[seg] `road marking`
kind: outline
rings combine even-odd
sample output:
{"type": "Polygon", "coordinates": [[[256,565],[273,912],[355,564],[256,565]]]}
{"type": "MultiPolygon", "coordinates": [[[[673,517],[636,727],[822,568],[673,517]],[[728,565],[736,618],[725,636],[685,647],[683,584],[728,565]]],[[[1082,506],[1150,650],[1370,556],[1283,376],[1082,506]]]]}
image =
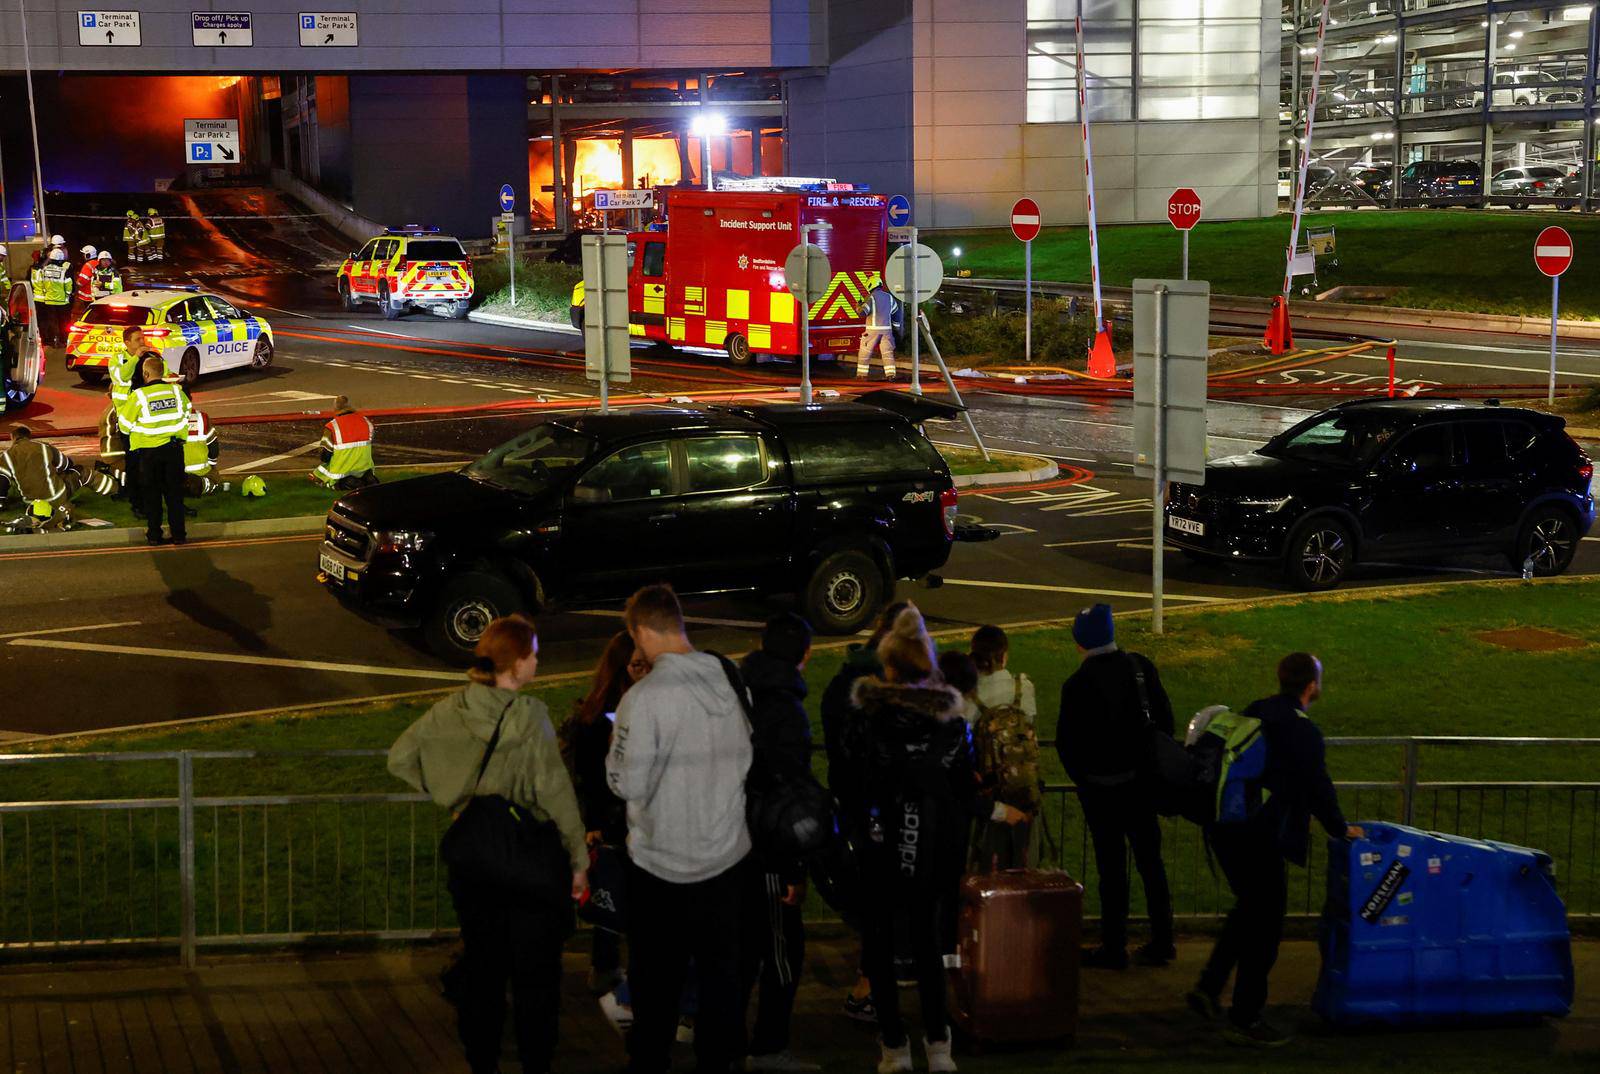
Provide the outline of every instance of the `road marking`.
{"type": "Polygon", "coordinates": [[[108,645],[27,638],[9,640],[8,645],[74,650],[94,653],[162,658],[182,661],[236,664],[264,667],[276,667],[300,670],[411,678],[456,682],[461,680],[461,673],[411,668],[387,667],[269,657],[136,646],[108,645]]]}
{"type": "MultiPolygon", "coordinates": [[[[1549,368],[1525,367],[1480,363],[1460,362],[1436,359],[1405,358],[1396,356],[1396,364],[1415,364],[1524,373],[1524,374],[1546,376],[1549,368]]],[[[1560,369],[1558,375],[1577,377],[1588,379],[1600,379],[1600,373],[1587,373],[1560,369]]],[[[1386,358],[1382,356],[1354,355],[1371,361],[1385,362],[1386,358]]]]}
{"type": "Polygon", "coordinates": [[[319,447],[322,441],[318,440],[301,446],[290,451],[262,458],[221,470],[222,474],[233,474],[263,467],[307,453],[319,447]]]}
{"type": "Polygon", "coordinates": [[[139,621],[125,621],[37,630],[0,634],[0,640],[5,640],[28,637],[34,637],[67,633],[135,626],[139,625],[139,621]]]}
{"type": "MultiPolygon", "coordinates": [[[[1154,598],[1151,592],[1123,591],[1103,589],[994,581],[953,579],[948,577],[943,579],[943,585],[1071,594],[1149,599],[1154,598]]],[[[1184,595],[1164,591],[1164,599],[1208,603],[1224,603],[1236,598],[1184,595]]]]}
{"type": "MultiPolygon", "coordinates": [[[[684,622],[697,625],[719,626],[757,630],[764,629],[765,624],[761,622],[718,618],[684,616],[684,622]]],[[[620,619],[625,614],[621,611],[604,609],[576,609],[571,614],[620,619]]]]}
{"type": "MultiPolygon", "coordinates": [[[[1128,537],[1114,537],[1110,538],[1089,539],[1061,542],[1048,543],[1043,546],[1049,548],[1066,548],[1084,546],[1109,544],[1122,545],[1132,543],[1128,537]]],[[[1141,547],[1149,548],[1148,544],[1141,547]]]]}

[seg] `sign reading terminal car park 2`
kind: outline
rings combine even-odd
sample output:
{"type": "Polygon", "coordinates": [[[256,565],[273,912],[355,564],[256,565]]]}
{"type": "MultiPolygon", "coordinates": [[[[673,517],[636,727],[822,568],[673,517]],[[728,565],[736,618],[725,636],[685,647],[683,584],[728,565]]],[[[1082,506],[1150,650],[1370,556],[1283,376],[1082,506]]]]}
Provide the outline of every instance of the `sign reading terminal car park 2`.
{"type": "Polygon", "coordinates": [[[253,45],[252,16],[250,12],[192,12],[192,40],[195,47],[249,47],[253,45]]]}
{"type": "Polygon", "coordinates": [[[354,12],[299,12],[299,44],[303,47],[352,47],[359,44],[358,25],[358,15],[354,12]]]}
{"type": "Polygon", "coordinates": [[[1547,400],[1551,405],[1555,400],[1557,340],[1559,305],[1559,279],[1570,267],[1573,259],[1574,245],[1570,235],[1564,228],[1557,226],[1548,226],[1539,233],[1534,243],[1534,259],[1536,268],[1551,279],[1552,295],[1550,362],[1547,400]]]}
{"type": "Polygon", "coordinates": [[[597,190],[593,192],[595,211],[645,210],[654,208],[654,192],[649,189],[628,189],[597,190]]]}
{"type": "Polygon", "coordinates": [[[185,119],[185,164],[241,164],[239,125],[238,119],[185,119]]]}
{"type": "Polygon", "coordinates": [[[140,12],[136,11],[77,11],[78,45],[88,47],[97,46],[102,47],[139,46],[141,42],[140,12]]]}

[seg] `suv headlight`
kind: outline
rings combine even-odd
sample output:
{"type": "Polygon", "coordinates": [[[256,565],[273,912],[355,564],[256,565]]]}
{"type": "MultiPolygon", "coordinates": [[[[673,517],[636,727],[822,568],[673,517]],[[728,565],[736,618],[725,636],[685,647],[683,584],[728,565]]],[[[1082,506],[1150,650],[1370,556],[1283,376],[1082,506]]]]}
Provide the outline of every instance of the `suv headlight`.
{"type": "Polygon", "coordinates": [[[375,536],[378,553],[397,553],[420,552],[430,543],[434,535],[427,531],[395,530],[397,531],[380,531],[375,536]]]}
{"type": "Polygon", "coordinates": [[[1287,495],[1279,498],[1256,498],[1236,501],[1237,506],[1248,510],[1266,513],[1273,513],[1283,508],[1293,498],[1287,495]]]}

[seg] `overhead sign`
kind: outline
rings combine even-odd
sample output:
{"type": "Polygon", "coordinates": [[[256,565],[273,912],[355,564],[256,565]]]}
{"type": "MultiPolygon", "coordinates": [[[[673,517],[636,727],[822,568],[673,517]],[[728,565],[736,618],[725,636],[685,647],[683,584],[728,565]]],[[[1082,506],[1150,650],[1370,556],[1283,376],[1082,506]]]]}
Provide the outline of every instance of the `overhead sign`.
{"type": "Polygon", "coordinates": [[[500,189],[498,199],[499,207],[503,213],[513,212],[515,207],[515,193],[512,187],[508,184],[504,184],[500,189]]]}
{"type": "Polygon", "coordinates": [[[784,264],[785,286],[807,309],[825,295],[832,281],[833,272],[827,255],[818,245],[806,243],[793,247],[784,264]]]}
{"type": "Polygon", "coordinates": [[[239,121],[235,119],[185,119],[185,162],[189,164],[237,164],[241,162],[239,121]]]}
{"type": "Polygon", "coordinates": [[[594,206],[597,211],[632,210],[645,210],[654,208],[654,192],[649,189],[616,189],[594,191],[594,206]]]}
{"type": "Polygon", "coordinates": [[[1192,188],[1178,188],[1169,198],[1167,209],[1168,219],[1172,226],[1181,231],[1190,230],[1200,221],[1202,213],[1202,201],[1192,188]]]}
{"type": "Polygon", "coordinates": [[[627,239],[621,233],[594,233],[582,237],[582,264],[584,283],[583,323],[586,375],[589,380],[610,383],[631,382],[631,361],[629,333],[627,239]]]}
{"type": "Polygon", "coordinates": [[[896,194],[888,200],[887,213],[888,222],[891,226],[898,227],[909,225],[911,218],[911,205],[909,199],[902,195],[896,194]]]}
{"type": "Polygon", "coordinates": [[[358,17],[356,12],[300,12],[299,17],[299,44],[304,47],[352,47],[358,45],[358,17]]]}
{"type": "Polygon", "coordinates": [[[1564,228],[1557,226],[1543,228],[1536,240],[1534,250],[1535,263],[1540,272],[1549,277],[1559,277],[1570,267],[1573,257],[1573,243],[1570,235],[1564,228]]]}
{"type": "Polygon", "coordinates": [[[935,250],[920,243],[914,246],[903,246],[889,257],[884,272],[884,282],[893,296],[903,302],[919,305],[931,299],[941,287],[944,273],[942,262],[935,250]],[[915,259],[915,286],[913,289],[913,259],[915,259]]]}
{"type": "Polygon", "coordinates": [[[1160,460],[1163,479],[1202,485],[1205,481],[1207,372],[1209,343],[1209,284],[1203,281],[1135,279],[1134,284],[1134,476],[1153,477],[1160,460]],[[1163,431],[1163,460],[1155,459],[1155,436],[1158,411],[1163,431]],[[1159,336],[1157,330],[1158,287],[1165,291],[1159,336]]]}
{"type": "Polygon", "coordinates": [[[191,12],[193,45],[197,47],[248,47],[253,45],[252,16],[250,12],[191,12]]]}
{"type": "Polygon", "coordinates": [[[140,12],[136,11],[78,11],[78,42],[80,46],[139,46],[141,42],[140,12]]]}
{"type": "Polygon", "coordinates": [[[1021,198],[1013,206],[1010,219],[1010,226],[1016,238],[1023,242],[1031,242],[1040,233],[1041,227],[1040,208],[1032,198],[1021,198]]]}

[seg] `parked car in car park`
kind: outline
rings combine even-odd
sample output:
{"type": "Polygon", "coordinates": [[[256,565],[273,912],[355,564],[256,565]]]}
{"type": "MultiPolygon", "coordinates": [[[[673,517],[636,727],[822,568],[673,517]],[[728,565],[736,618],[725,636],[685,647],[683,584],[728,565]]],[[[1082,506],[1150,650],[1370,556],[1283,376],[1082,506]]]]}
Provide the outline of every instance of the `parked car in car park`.
{"type": "Polygon", "coordinates": [[[1543,576],[1563,573],[1596,519],[1592,460],[1565,431],[1565,419],[1526,409],[1455,401],[1374,399],[1349,402],[1304,420],[1253,452],[1208,463],[1205,485],[1172,484],[1165,510],[1167,539],[1194,559],[1278,566],[1295,588],[1330,589],[1346,579],[1357,563],[1381,560],[1437,560],[1470,553],[1504,554],[1512,568],[1543,576]]]}
{"type": "MultiPolygon", "coordinates": [[[[1582,78],[1570,81],[1559,78],[1550,72],[1539,70],[1496,71],[1493,78],[1492,107],[1503,107],[1546,105],[1582,105],[1582,78]]],[[[1483,95],[1480,90],[1475,96],[1475,103],[1482,105],[1483,95]]]]}
{"type": "Polygon", "coordinates": [[[1439,160],[1435,161],[1415,161],[1405,166],[1400,177],[1400,196],[1402,200],[1421,201],[1428,204],[1437,204],[1466,200],[1476,201],[1483,193],[1481,169],[1476,162],[1467,160],[1439,160]]]}
{"type": "Polygon", "coordinates": [[[1568,176],[1565,168],[1551,165],[1504,168],[1491,178],[1489,191],[1492,198],[1507,200],[1515,208],[1525,208],[1534,203],[1560,203],[1578,194],[1568,176]]]}

